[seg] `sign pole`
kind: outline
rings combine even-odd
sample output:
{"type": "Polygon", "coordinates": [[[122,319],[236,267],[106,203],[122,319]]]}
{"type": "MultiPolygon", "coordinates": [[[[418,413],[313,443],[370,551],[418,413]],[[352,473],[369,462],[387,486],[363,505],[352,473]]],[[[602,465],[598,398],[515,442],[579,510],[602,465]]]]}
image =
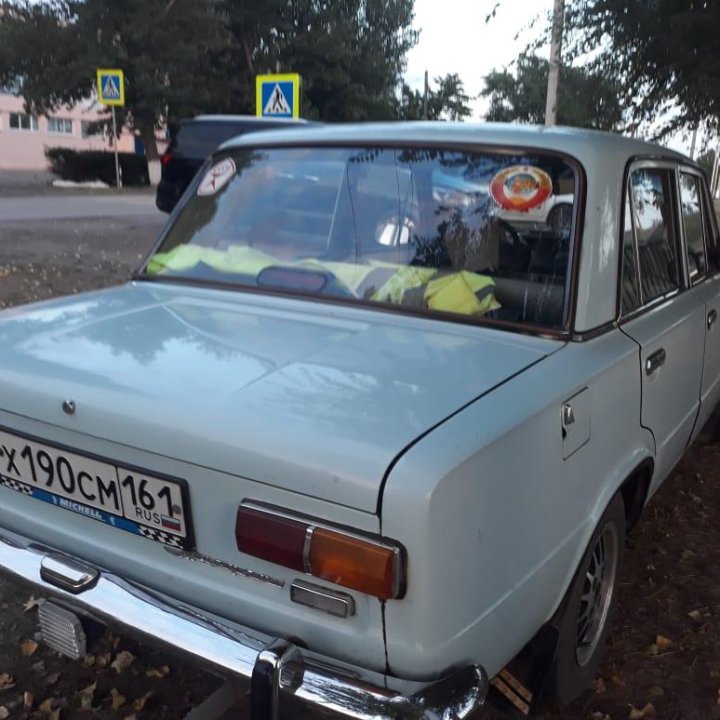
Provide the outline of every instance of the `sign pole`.
{"type": "Polygon", "coordinates": [[[116,186],[117,188],[121,188],[121,183],[118,152],[117,143],[117,134],[116,117],[115,106],[112,106],[113,141],[115,162],[116,186]]]}
{"type": "Polygon", "coordinates": [[[122,183],[117,142],[117,124],[115,106],[125,106],[124,72],[120,69],[114,69],[98,68],[96,72],[97,82],[97,93],[99,102],[112,108],[112,117],[113,144],[115,165],[116,185],[118,189],[122,187],[122,183]]]}

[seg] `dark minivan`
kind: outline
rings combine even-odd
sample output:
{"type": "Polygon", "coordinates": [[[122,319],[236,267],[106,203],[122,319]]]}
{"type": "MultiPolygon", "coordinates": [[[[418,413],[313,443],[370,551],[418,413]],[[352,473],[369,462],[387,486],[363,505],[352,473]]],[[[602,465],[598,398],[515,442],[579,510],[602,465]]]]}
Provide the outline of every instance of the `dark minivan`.
{"type": "Polygon", "coordinates": [[[309,124],[302,120],[264,118],[252,116],[234,115],[201,115],[181,122],[178,130],[173,136],[165,154],[161,157],[162,171],[161,180],[157,189],[156,204],[159,209],[165,212],[171,212],[206,158],[212,154],[220,144],[231,138],[248,133],[290,127],[296,127],[300,124],[309,124]]]}

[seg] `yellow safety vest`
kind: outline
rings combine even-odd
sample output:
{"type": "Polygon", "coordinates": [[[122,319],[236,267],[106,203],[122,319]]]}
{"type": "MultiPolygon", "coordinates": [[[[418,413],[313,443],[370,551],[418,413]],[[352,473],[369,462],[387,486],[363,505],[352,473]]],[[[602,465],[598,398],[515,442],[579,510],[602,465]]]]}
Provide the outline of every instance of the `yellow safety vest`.
{"type": "MultiPolygon", "coordinates": [[[[356,297],[385,303],[423,306],[435,310],[470,315],[479,315],[500,307],[494,296],[494,282],[491,277],[468,271],[442,273],[436,268],[408,266],[372,261],[362,264],[307,259],[286,264],[292,267],[316,269],[331,273],[356,297]]],[[[179,271],[188,270],[202,262],[221,272],[233,272],[256,277],[266,268],[279,265],[277,258],[248,246],[233,246],[224,251],[192,245],[181,245],[165,253],[157,253],[148,263],[148,272],[161,274],[164,270],[179,271]]]]}

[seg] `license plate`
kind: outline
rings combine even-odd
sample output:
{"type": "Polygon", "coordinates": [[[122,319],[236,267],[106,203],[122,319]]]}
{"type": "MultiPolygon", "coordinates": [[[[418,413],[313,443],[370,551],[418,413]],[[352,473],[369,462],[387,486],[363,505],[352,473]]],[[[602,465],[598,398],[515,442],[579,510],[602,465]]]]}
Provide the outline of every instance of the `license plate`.
{"type": "Polygon", "coordinates": [[[181,482],[151,475],[137,469],[100,460],[48,445],[0,430],[0,485],[59,507],[176,548],[191,549],[192,543],[189,508],[186,485],[181,482]]]}

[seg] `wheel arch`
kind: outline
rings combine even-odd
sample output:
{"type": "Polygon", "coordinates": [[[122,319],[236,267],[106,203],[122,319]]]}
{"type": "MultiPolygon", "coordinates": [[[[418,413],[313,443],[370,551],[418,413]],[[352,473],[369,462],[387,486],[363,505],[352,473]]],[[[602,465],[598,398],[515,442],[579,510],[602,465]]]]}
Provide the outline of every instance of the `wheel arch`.
{"type": "Polygon", "coordinates": [[[626,526],[626,534],[632,530],[639,520],[648,498],[654,471],[654,460],[648,457],[643,460],[628,476],[619,488],[625,506],[626,526]]]}
{"type": "MultiPolygon", "coordinates": [[[[536,697],[536,707],[541,707],[546,700],[548,669],[555,657],[559,635],[556,620],[567,600],[567,596],[586,550],[585,546],[569,577],[568,583],[558,601],[553,614],[523,649],[514,660],[525,658],[524,663],[530,662],[529,684],[536,697]]],[[[625,512],[625,523],[626,535],[632,530],[639,520],[648,498],[654,470],[654,460],[650,455],[639,462],[612,493],[604,496],[604,503],[598,503],[599,513],[594,522],[592,531],[616,497],[621,496],[625,512]]]]}
{"type": "Polygon", "coordinates": [[[626,534],[638,521],[649,495],[654,469],[653,451],[654,447],[652,436],[646,436],[645,441],[638,444],[634,452],[627,457],[624,463],[618,465],[598,494],[594,505],[586,520],[585,527],[576,554],[558,594],[548,619],[552,618],[560,607],[580,563],[597,524],[617,493],[622,495],[626,514],[626,534]]]}

